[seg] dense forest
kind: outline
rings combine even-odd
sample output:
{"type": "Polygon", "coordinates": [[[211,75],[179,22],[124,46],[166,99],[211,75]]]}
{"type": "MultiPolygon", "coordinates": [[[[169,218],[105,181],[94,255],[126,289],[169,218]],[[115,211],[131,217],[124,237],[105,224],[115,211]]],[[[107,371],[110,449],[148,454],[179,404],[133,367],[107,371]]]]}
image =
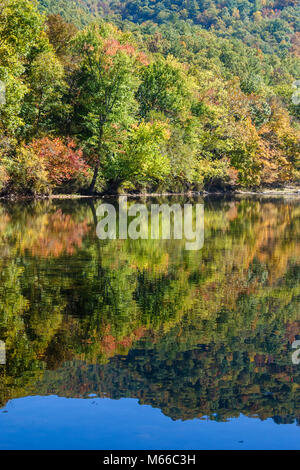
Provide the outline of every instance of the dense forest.
{"type": "Polygon", "coordinates": [[[38,201],[19,204],[8,202],[1,206],[0,241],[3,254],[0,261],[0,339],[6,343],[7,364],[0,366],[0,394],[2,407],[9,399],[34,394],[85,397],[92,393],[117,399],[121,397],[137,397],[140,401],[159,408],[174,419],[189,419],[206,416],[219,421],[242,414],[265,419],[272,416],[277,423],[292,422],[300,417],[300,366],[292,363],[292,341],[299,339],[300,311],[300,288],[299,241],[300,208],[296,201],[225,200],[221,201],[206,200],[206,242],[201,252],[186,252],[184,241],[172,240],[110,240],[103,242],[96,237],[94,218],[94,201],[38,201]]]}
{"type": "Polygon", "coordinates": [[[299,43],[299,4],[294,0],[223,1],[219,0],[152,1],[42,0],[0,0],[0,81],[5,90],[0,101],[0,190],[2,194],[29,194],[117,192],[174,191],[200,190],[216,188],[224,190],[247,187],[275,186],[299,182],[300,168],[299,80],[300,74],[299,43]]]}
{"type": "Polygon", "coordinates": [[[173,25],[182,20],[190,24],[200,25],[203,29],[210,30],[218,36],[240,39],[249,46],[257,47],[268,53],[282,50],[289,51],[292,46],[294,53],[299,46],[299,5],[297,0],[232,0],[228,1],[214,0],[193,0],[159,1],[155,0],[137,1],[133,0],[117,1],[79,0],[73,1],[53,0],[39,0],[41,10],[47,13],[62,15],[66,20],[79,26],[83,26],[99,16],[107,18],[112,21],[122,21],[138,23],[169,24],[173,25]]]}

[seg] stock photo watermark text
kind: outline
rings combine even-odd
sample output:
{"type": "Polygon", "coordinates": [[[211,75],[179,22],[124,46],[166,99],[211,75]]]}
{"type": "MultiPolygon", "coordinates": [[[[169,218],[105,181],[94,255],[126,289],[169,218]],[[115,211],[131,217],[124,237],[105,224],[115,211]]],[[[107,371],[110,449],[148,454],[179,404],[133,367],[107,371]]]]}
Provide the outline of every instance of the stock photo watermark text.
{"type": "Polygon", "coordinates": [[[179,240],[185,240],[185,250],[201,250],[204,244],[204,205],[199,203],[195,204],[184,204],[183,206],[179,204],[154,204],[148,205],[139,203],[129,204],[125,195],[119,198],[117,210],[113,204],[104,203],[98,206],[96,213],[99,220],[96,231],[98,238],[103,240],[120,238],[118,239],[171,240],[169,239],[179,240]]]}

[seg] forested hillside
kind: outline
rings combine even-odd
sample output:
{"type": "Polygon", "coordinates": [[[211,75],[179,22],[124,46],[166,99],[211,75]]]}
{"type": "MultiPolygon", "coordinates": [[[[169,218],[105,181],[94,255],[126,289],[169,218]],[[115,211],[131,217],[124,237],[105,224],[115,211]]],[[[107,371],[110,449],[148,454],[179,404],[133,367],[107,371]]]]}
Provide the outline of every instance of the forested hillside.
{"type": "Polygon", "coordinates": [[[220,0],[179,0],[175,1],[141,0],[112,1],[84,0],[69,1],[55,0],[39,0],[44,11],[63,14],[66,20],[86,22],[88,17],[106,16],[139,23],[150,21],[160,24],[167,23],[174,23],[179,20],[190,21],[212,31],[221,36],[241,39],[248,44],[256,47],[260,47],[266,52],[271,52],[275,49],[280,50],[286,50],[292,47],[299,52],[300,6],[298,0],[255,0],[251,1],[237,0],[224,1],[220,0]]]}
{"type": "Polygon", "coordinates": [[[6,85],[6,104],[0,104],[0,132],[2,136],[0,150],[1,192],[40,194],[59,192],[200,190],[204,188],[227,189],[298,183],[300,173],[299,86],[300,69],[299,46],[299,6],[295,0],[217,1],[125,1],[121,2],[88,0],[65,1],[57,0],[2,0],[0,14],[0,80],[6,85]]]}

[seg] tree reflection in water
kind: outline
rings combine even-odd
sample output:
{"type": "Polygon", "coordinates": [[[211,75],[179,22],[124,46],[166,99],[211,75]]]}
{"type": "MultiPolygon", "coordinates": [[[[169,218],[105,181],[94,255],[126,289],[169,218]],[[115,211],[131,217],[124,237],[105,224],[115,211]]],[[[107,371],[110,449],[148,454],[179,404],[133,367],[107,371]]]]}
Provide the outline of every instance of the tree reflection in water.
{"type": "MultiPolygon", "coordinates": [[[[11,398],[35,394],[43,395],[52,394],[69,397],[85,397],[91,393],[113,398],[136,397],[142,402],[157,407],[173,419],[189,419],[207,416],[215,420],[223,420],[243,414],[264,419],[271,416],[277,423],[290,423],[300,418],[300,368],[292,363],[292,343],[300,334],[300,241],[300,205],[296,200],[222,199],[205,199],[205,244],[201,251],[185,251],[185,240],[97,240],[95,227],[97,202],[93,200],[73,201],[59,200],[5,204],[1,205],[0,230],[1,257],[0,262],[0,339],[6,346],[6,364],[0,365],[1,382],[0,393],[2,407],[11,398]]],[[[183,203],[188,200],[176,198],[176,202],[183,203]]]]}

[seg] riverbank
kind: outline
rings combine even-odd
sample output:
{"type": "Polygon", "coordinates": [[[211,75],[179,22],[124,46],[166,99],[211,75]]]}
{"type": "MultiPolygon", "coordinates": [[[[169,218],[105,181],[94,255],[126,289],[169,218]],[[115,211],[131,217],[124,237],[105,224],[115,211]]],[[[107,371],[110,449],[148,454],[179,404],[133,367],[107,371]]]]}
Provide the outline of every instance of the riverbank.
{"type": "Polygon", "coordinates": [[[106,193],[96,193],[91,195],[81,194],[62,194],[40,195],[23,195],[11,194],[0,196],[0,200],[5,200],[16,201],[23,200],[68,199],[84,199],[107,198],[111,198],[125,196],[129,198],[152,197],[165,197],[188,196],[194,197],[199,196],[205,197],[210,196],[279,196],[300,196],[300,186],[289,186],[282,188],[273,188],[275,189],[264,188],[252,190],[244,190],[240,189],[223,191],[209,191],[205,190],[201,191],[173,192],[134,193],[122,193],[118,194],[106,193]]]}

